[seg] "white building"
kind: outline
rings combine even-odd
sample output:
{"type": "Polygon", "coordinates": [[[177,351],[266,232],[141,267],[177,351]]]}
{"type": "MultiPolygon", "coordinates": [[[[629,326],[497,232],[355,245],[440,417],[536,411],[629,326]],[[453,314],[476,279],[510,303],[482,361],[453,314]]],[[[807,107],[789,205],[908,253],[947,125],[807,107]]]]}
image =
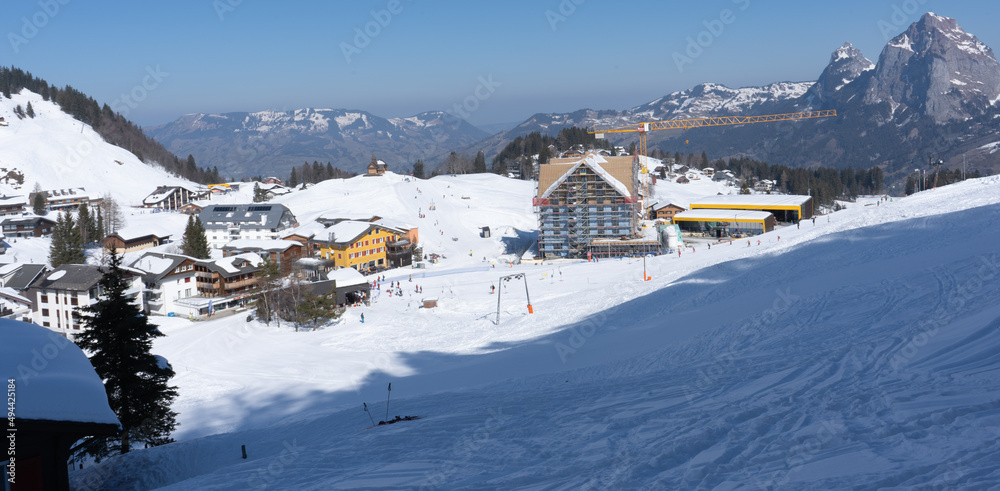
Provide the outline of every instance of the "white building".
{"type": "Polygon", "coordinates": [[[205,229],[208,242],[211,248],[220,249],[233,240],[243,239],[262,240],[275,240],[280,239],[284,232],[293,228],[298,225],[294,216],[288,208],[280,204],[238,204],[236,205],[209,205],[202,210],[199,217],[205,229]]]}
{"type": "MultiPolygon", "coordinates": [[[[87,265],[66,264],[42,275],[29,286],[27,295],[34,303],[33,322],[57,332],[72,340],[82,331],[82,324],[77,315],[79,309],[89,306],[97,302],[101,294],[99,285],[102,275],[97,266],[87,265]]],[[[141,281],[138,275],[125,275],[130,285],[125,294],[130,297],[142,308],[141,281]]]]}

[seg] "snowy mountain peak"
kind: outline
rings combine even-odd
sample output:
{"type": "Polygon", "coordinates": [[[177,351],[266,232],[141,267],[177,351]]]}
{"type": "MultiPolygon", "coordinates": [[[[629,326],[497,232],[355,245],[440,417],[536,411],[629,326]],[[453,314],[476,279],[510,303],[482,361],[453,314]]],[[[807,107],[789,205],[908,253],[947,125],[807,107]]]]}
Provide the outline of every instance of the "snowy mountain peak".
{"type": "Polygon", "coordinates": [[[831,55],[830,61],[818,79],[816,84],[810,89],[809,97],[814,103],[828,100],[838,91],[855,80],[862,74],[875,68],[875,64],[864,56],[860,50],[855,47],[849,42],[845,42],[845,44],[834,51],[831,55]]]}

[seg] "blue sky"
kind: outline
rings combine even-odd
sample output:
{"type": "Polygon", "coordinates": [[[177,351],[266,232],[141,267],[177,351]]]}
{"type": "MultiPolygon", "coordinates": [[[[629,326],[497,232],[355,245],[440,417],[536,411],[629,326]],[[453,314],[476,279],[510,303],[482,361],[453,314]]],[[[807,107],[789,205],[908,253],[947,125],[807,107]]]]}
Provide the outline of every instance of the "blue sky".
{"type": "Polygon", "coordinates": [[[18,66],[59,86],[68,84],[118,109],[143,126],[163,124],[187,113],[296,109],[302,107],[363,109],[384,117],[408,116],[424,111],[449,109],[466,102],[468,121],[480,125],[522,121],[537,112],[564,112],[583,108],[625,109],[705,81],[734,87],[816,79],[834,50],[848,40],[875,62],[890,33],[898,34],[927,10],[958,19],[959,24],[995,49],[1000,49],[1000,4],[990,1],[951,2],[928,0],[806,2],[781,0],[713,0],[694,2],[613,2],[598,0],[557,0],[485,2],[403,0],[266,2],[261,0],[123,1],[37,0],[6,2],[0,28],[7,41],[0,44],[0,64],[18,66]],[[692,41],[702,41],[701,51],[687,49],[692,41]]]}

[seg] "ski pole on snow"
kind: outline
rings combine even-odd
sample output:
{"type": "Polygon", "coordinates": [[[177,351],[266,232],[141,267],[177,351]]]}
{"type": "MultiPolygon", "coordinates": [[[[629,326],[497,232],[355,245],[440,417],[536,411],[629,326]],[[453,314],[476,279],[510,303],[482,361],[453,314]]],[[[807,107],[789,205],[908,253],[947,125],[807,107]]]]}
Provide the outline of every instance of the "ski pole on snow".
{"type": "Polygon", "coordinates": [[[388,422],[389,420],[388,416],[389,412],[389,399],[391,395],[391,384],[390,382],[388,386],[387,401],[386,416],[385,421],[388,422]]]}
{"type": "Polygon", "coordinates": [[[373,418],[370,413],[369,408],[368,408],[366,403],[363,403],[364,409],[364,410],[369,416],[373,426],[375,426],[375,424],[373,418]]]}

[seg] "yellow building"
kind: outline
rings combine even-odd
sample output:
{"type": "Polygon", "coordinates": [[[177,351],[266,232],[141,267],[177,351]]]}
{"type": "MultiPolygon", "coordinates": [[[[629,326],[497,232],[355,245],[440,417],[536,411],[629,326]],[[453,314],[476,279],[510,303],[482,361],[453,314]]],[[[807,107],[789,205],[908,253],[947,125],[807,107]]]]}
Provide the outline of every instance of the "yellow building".
{"type": "Polygon", "coordinates": [[[318,246],[320,256],[325,259],[334,261],[334,268],[350,267],[358,270],[389,266],[387,252],[388,244],[397,240],[404,234],[396,230],[368,222],[354,221],[349,220],[340,222],[324,230],[313,238],[313,243],[318,246]]]}

